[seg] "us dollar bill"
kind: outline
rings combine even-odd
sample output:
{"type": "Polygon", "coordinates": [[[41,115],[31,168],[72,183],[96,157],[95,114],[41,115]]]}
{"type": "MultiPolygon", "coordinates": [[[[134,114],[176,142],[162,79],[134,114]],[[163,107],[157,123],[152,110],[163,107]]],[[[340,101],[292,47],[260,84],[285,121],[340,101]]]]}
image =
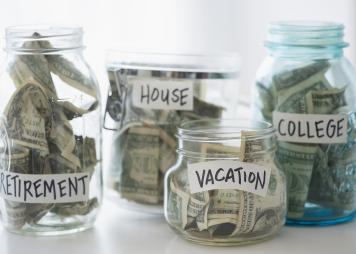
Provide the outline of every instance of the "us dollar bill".
{"type": "MultiPolygon", "coordinates": [[[[41,53],[52,48],[51,44],[43,39],[40,34],[34,32],[32,41],[23,44],[23,49],[32,51],[35,53],[23,54],[17,54],[9,65],[7,70],[16,88],[8,102],[3,113],[7,124],[6,128],[11,145],[9,154],[0,158],[2,160],[9,160],[9,171],[25,174],[59,174],[83,172],[88,172],[92,175],[98,163],[95,139],[90,137],[77,136],[74,133],[72,120],[80,118],[99,107],[98,96],[89,84],[84,82],[80,85],[75,82],[80,82],[88,73],[84,72],[80,74],[81,70],[71,61],[58,54],[54,57],[41,53]],[[87,104],[77,104],[62,97],[63,95],[52,77],[53,74],[59,76],[59,65],[62,69],[62,77],[66,75],[71,77],[61,79],[67,82],[71,82],[70,86],[75,88],[77,93],[86,93],[89,88],[91,98],[87,104]],[[80,79],[69,73],[75,73],[80,79]],[[60,64],[52,63],[60,60],[60,64]],[[55,72],[53,66],[58,67],[55,72]],[[64,73],[64,69],[68,72],[64,73]]],[[[5,211],[3,215],[9,227],[19,229],[27,225],[38,224],[48,214],[56,214],[63,217],[81,215],[89,213],[98,207],[99,201],[96,197],[84,202],[78,202],[61,204],[23,203],[5,200],[5,211]]]]}
{"type": "Polygon", "coordinates": [[[32,83],[28,83],[16,91],[11,98],[4,112],[8,125],[7,129],[9,137],[17,144],[29,148],[37,149],[48,153],[49,151],[47,137],[52,128],[52,108],[44,91],[39,84],[32,83]]]}
{"type": "Polygon", "coordinates": [[[171,178],[169,182],[168,194],[167,213],[167,218],[170,222],[173,227],[176,227],[180,229],[184,229],[186,227],[187,223],[188,216],[187,212],[188,210],[189,194],[182,190],[178,185],[175,179],[171,178]]]}
{"type": "Polygon", "coordinates": [[[241,201],[241,207],[239,211],[239,222],[231,235],[250,234],[255,235],[274,232],[284,224],[286,211],[286,194],[284,173],[277,166],[274,157],[275,142],[274,137],[259,137],[257,131],[241,131],[241,137],[240,160],[251,163],[263,165],[271,168],[271,174],[267,194],[264,198],[253,194],[252,193],[242,192],[241,201]]]}
{"type": "Polygon", "coordinates": [[[208,215],[209,197],[209,193],[207,192],[200,192],[202,193],[197,193],[190,195],[187,210],[187,225],[186,229],[193,228],[198,228],[199,231],[207,229],[209,225],[208,224],[208,220],[207,213],[208,215]]]}
{"type": "MultiPolygon", "coordinates": [[[[17,88],[19,88],[27,83],[31,79],[38,83],[46,93],[50,97],[56,97],[56,91],[49,67],[48,61],[47,61],[45,56],[41,54],[16,54],[12,62],[8,66],[7,70],[14,83],[17,88]]],[[[41,43],[35,40],[33,41],[25,42],[23,45],[23,49],[36,49],[41,50],[41,43]]],[[[39,37],[39,33],[34,33],[33,36],[34,39],[39,37]]]]}
{"type": "Polygon", "coordinates": [[[347,168],[353,168],[353,145],[355,141],[352,104],[347,100],[348,84],[330,84],[326,74],[331,69],[331,64],[324,60],[320,60],[313,63],[291,67],[258,81],[256,90],[261,101],[255,103],[264,119],[272,122],[271,116],[273,111],[306,114],[346,114],[348,118],[348,136],[346,144],[315,144],[311,145],[305,144],[296,144],[285,142],[278,142],[278,148],[277,157],[282,168],[286,173],[288,181],[288,194],[289,198],[288,217],[295,219],[302,218],[305,214],[305,204],[310,203],[324,208],[353,210],[355,192],[351,191],[353,178],[351,175],[346,176],[347,168]]]}
{"type": "Polygon", "coordinates": [[[137,200],[146,203],[158,203],[160,199],[159,186],[159,179],[160,175],[159,171],[160,145],[159,130],[155,128],[143,127],[134,127],[129,129],[124,149],[125,156],[123,157],[122,168],[122,172],[120,186],[121,196],[130,200],[137,200]]]}
{"type": "Polygon", "coordinates": [[[284,224],[286,211],[286,199],[285,178],[283,172],[276,167],[273,158],[273,151],[270,152],[270,157],[265,155],[269,146],[272,146],[273,142],[270,143],[263,139],[262,140],[256,139],[256,131],[243,131],[241,140],[239,144],[235,143],[221,144],[206,143],[201,146],[202,155],[209,159],[224,158],[238,159],[246,162],[263,164],[264,166],[268,165],[272,168],[267,197],[260,197],[254,194],[242,190],[219,189],[190,194],[188,182],[184,167],[170,175],[170,182],[175,184],[168,186],[167,207],[169,207],[176,203],[174,195],[169,193],[179,189],[182,197],[184,195],[187,202],[182,206],[177,206],[178,210],[174,210],[174,214],[173,218],[185,218],[179,220],[184,222],[184,227],[179,223],[172,222],[170,217],[167,218],[173,226],[191,236],[210,240],[219,239],[225,239],[250,235],[254,235],[265,234],[278,231],[280,227],[284,224]]]}
{"type": "Polygon", "coordinates": [[[177,152],[176,152],[178,141],[176,137],[177,127],[186,120],[196,120],[208,118],[221,118],[224,108],[197,97],[201,94],[199,89],[194,90],[194,106],[192,111],[170,110],[155,110],[144,108],[133,107],[133,90],[134,82],[138,77],[128,75],[126,69],[117,69],[109,67],[107,71],[110,85],[105,115],[104,128],[114,130],[113,136],[112,151],[110,166],[110,184],[114,190],[118,192],[122,198],[140,203],[144,203],[153,205],[158,204],[162,204],[163,198],[163,182],[165,173],[170,167],[174,165],[177,159],[177,152]],[[134,163],[143,160],[147,161],[148,156],[155,163],[143,163],[141,169],[134,163]],[[143,149],[136,147],[141,145],[143,149]],[[152,149],[147,148],[150,144],[152,149]],[[137,184],[140,182],[148,184],[137,184]]]}
{"type": "Polygon", "coordinates": [[[291,88],[294,88],[301,83],[316,75],[319,75],[325,73],[330,65],[327,61],[317,61],[317,62],[309,64],[305,66],[302,66],[298,68],[293,67],[292,69],[284,71],[278,73],[273,76],[273,84],[274,88],[278,93],[282,93],[282,91],[287,90],[291,88]]]}
{"type": "Polygon", "coordinates": [[[347,105],[345,94],[346,87],[342,87],[344,88],[333,88],[320,91],[313,91],[309,92],[306,96],[308,113],[313,114],[329,114],[338,109],[347,105]]]}
{"type": "Polygon", "coordinates": [[[86,73],[77,68],[74,63],[60,55],[47,55],[46,58],[47,58],[50,71],[57,75],[61,79],[67,84],[93,97],[97,97],[95,86],[94,86],[96,82],[90,77],[89,73],[86,73]]]}
{"type": "Polygon", "coordinates": [[[304,206],[307,199],[308,191],[315,162],[318,147],[314,145],[295,144],[284,142],[279,142],[277,153],[277,157],[280,164],[285,170],[287,176],[288,198],[288,217],[293,218],[297,218],[303,216],[304,212],[304,206]]]}
{"type": "MultiPolygon", "coordinates": [[[[26,223],[27,218],[26,213],[26,204],[19,202],[4,200],[5,212],[1,213],[8,226],[13,229],[18,229],[23,227],[26,223]]],[[[17,146],[11,146],[11,154],[8,152],[1,157],[1,161],[5,163],[9,160],[11,166],[8,170],[15,173],[26,173],[28,169],[29,161],[29,153],[30,153],[29,149],[24,148],[17,146]]]]}

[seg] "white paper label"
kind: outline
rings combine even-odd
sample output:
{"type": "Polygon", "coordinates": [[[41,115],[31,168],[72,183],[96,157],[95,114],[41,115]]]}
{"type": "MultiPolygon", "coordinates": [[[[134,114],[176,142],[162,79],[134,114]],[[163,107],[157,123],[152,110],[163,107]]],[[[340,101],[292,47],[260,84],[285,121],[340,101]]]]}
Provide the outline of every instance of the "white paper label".
{"type": "Polygon", "coordinates": [[[190,192],[193,193],[217,189],[237,189],[253,193],[264,197],[266,195],[268,188],[271,170],[270,168],[254,164],[231,160],[214,160],[216,161],[200,162],[201,163],[188,164],[188,176],[190,187],[190,192]]]}
{"type": "Polygon", "coordinates": [[[301,143],[321,143],[326,144],[343,143],[347,143],[347,115],[341,114],[332,115],[318,114],[299,114],[291,113],[273,112],[273,124],[277,131],[277,140],[301,143]]]}
{"type": "Polygon", "coordinates": [[[72,202],[87,201],[89,197],[89,173],[58,174],[48,174],[44,175],[28,174],[21,174],[0,170],[0,196],[6,200],[27,203],[63,203],[72,202]]]}
{"type": "Polygon", "coordinates": [[[136,107],[150,109],[156,109],[163,110],[167,109],[174,110],[193,110],[193,83],[185,80],[162,80],[140,79],[135,79],[131,81],[133,88],[133,105],[136,107]]]}

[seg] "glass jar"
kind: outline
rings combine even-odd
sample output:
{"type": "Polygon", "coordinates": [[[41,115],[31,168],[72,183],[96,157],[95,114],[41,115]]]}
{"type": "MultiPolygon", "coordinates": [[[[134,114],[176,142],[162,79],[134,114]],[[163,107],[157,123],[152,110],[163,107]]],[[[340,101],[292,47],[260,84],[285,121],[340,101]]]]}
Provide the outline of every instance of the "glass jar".
{"type": "Polygon", "coordinates": [[[277,166],[275,162],[275,131],[269,123],[244,120],[198,120],[183,123],[178,130],[179,145],[177,162],[166,172],[165,183],[165,196],[164,201],[165,218],[173,230],[184,238],[197,243],[209,245],[234,245],[254,243],[270,238],[280,231],[285,222],[286,206],[286,182],[284,174],[277,166]]]}
{"type": "Polygon", "coordinates": [[[257,73],[254,95],[254,112],[263,119],[272,122],[277,130],[278,142],[277,157],[281,166],[286,173],[288,185],[288,216],[287,223],[292,224],[315,225],[333,224],[351,220],[354,214],[356,206],[356,153],[355,90],[356,82],[354,70],[348,60],[343,56],[343,50],[348,44],[343,41],[343,34],[344,26],[336,23],[322,22],[279,22],[270,24],[268,40],[265,44],[269,52],[268,56],[261,65],[257,73]]]}
{"type": "Polygon", "coordinates": [[[176,161],[176,152],[177,140],[175,136],[177,125],[184,120],[210,118],[233,117],[236,112],[237,99],[230,96],[237,88],[237,76],[238,60],[235,54],[218,56],[161,54],[145,53],[129,53],[114,51],[108,53],[108,64],[107,68],[110,84],[104,121],[104,127],[107,131],[105,135],[110,144],[105,145],[112,148],[106,161],[109,161],[108,192],[111,199],[123,206],[136,210],[159,214],[163,213],[163,182],[165,171],[176,161]]]}
{"type": "Polygon", "coordinates": [[[83,57],[82,29],[77,27],[39,27],[11,27],[6,29],[6,46],[7,56],[4,70],[1,76],[0,97],[0,107],[3,123],[0,129],[7,133],[7,137],[0,148],[1,182],[0,186],[2,221],[6,229],[12,232],[33,235],[53,235],[78,232],[92,227],[98,212],[102,197],[101,146],[101,113],[100,94],[96,79],[83,57]]]}

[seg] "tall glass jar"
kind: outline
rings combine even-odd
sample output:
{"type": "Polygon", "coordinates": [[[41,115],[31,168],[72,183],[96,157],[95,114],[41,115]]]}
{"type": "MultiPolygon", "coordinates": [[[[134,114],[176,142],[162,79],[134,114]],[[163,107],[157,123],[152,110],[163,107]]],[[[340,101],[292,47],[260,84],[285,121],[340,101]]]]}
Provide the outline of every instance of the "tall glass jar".
{"type": "Polygon", "coordinates": [[[12,232],[33,235],[53,235],[77,232],[92,227],[98,212],[102,197],[101,146],[101,113],[100,94],[95,76],[83,57],[82,29],[78,27],[39,27],[11,27],[6,30],[6,46],[7,56],[4,70],[1,76],[0,95],[0,107],[3,123],[0,129],[7,133],[6,138],[2,138],[2,144],[0,153],[1,179],[0,189],[2,221],[6,229],[12,232]]]}
{"type": "Polygon", "coordinates": [[[163,214],[163,181],[165,172],[176,160],[177,141],[175,134],[177,125],[184,120],[194,119],[234,117],[238,98],[230,96],[237,90],[237,80],[238,60],[236,55],[190,55],[138,53],[111,51],[108,55],[108,64],[107,68],[110,84],[104,122],[104,128],[108,130],[105,135],[109,141],[108,147],[112,147],[107,159],[109,171],[108,179],[109,187],[108,193],[111,198],[122,206],[146,212],[163,214]]]}
{"type": "Polygon", "coordinates": [[[285,222],[286,206],[286,182],[284,174],[277,166],[275,162],[275,153],[276,143],[275,131],[270,123],[244,120],[198,120],[183,123],[178,130],[179,145],[177,162],[167,171],[165,179],[165,200],[164,205],[165,217],[172,229],[184,238],[197,243],[209,245],[234,245],[254,243],[271,238],[281,229],[285,222]]]}
{"type": "Polygon", "coordinates": [[[322,22],[278,22],[270,24],[268,38],[265,44],[269,53],[257,72],[254,101],[255,113],[263,119],[274,123],[277,130],[278,142],[277,157],[281,166],[285,172],[288,180],[288,218],[287,223],[308,225],[333,224],[352,220],[356,207],[356,113],[355,89],[356,85],[355,72],[350,63],[343,55],[343,50],[348,44],[343,41],[343,34],[344,26],[336,23],[322,22]]]}

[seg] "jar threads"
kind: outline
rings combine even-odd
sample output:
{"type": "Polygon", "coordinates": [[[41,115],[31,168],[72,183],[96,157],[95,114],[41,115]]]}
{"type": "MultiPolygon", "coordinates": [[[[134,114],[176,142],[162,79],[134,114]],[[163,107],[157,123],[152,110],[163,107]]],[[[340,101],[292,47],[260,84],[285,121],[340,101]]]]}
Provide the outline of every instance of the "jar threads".
{"type": "Polygon", "coordinates": [[[274,165],[275,135],[271,124],[264,122],[253,122],[245,120],[202,120],[183,123],[178,130],[179,145],[177,162],[168,171],[165,180],[165,216],[172,229],[184,238],[188,240],[207,245],[237,245],[257,242],[268,239],[278,232],[284,224],[286,208],[286,195],[284,174],[274,165]],[[253,193],[257,189],[248,191],[248,182],[257,187],[251,176],[256,180],[256,176],[267,168],[271,170],[268,184],[266,183],[266,193],[264,197],[253,193]],[[250,179],[245,182],[239,180],[248,175],[250,179]],[[222,186],[221,180],[222,172],[226,173],[222,186]],[[248,172],[250,165],[253,171],[248,172]],[[193,180],[198,176],[198,181],[193,180]],[[262,226],[262,224],[271,226],[262,226]],[[236,173],[235,177],[232,172],[236,173]]]}
{"type": "Polygon", "coordinates": [[[353,135],[355,123],[354,118],[355,106],[354,99],[356,79],[354,71],[351,65],[343,55],[343,50],[348,44],[343,41],[344,25],[328,22],[278,22],[270,24],[268,40],[265,44],[269,51],[269,55],[261,65],[257,73],[253,111],[263,119],[273,123],[277,130],[278,137],[276,158],[287,176],[287,185],[289,200],[287,219],[287,224],[314,225],[329,225],[347,221],[353,218],[356,207],[355,183],[356,175],[353,171],[354,166],[353,157],[354,144],[353,135]]]}
{"type": "Polygon", "coordinates": [[[6,70],[1,77],[2,84],[0,106],[9,145],[0,155],[1,165],[8,163],[9,167],[3,167],[1,171],[2,179],[7,179],[6,188],[2,193],[1,207],[2,221],[6,229],[11,232],[28,235],[58,235],[83,231],[93,226],[102,198],[100,104],[100,94],[95,78],[82,56],[82,29],[75,27],[38,27],[11,27],[6,30],[6,49],[7,53],[6,70]]]}

